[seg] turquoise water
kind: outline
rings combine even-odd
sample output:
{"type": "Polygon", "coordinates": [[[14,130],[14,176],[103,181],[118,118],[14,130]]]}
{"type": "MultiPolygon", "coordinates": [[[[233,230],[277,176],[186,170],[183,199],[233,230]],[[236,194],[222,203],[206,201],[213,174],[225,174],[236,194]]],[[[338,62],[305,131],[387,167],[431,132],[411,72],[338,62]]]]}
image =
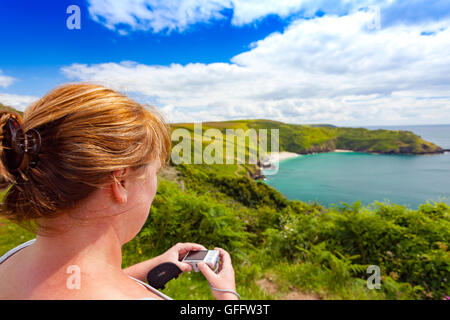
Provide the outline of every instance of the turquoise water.
{"type": "MultiPolygon", "coordinates": [[[[281,162],[277,175],[267,177],[266,183],[274,187],[290,199],[295,199],[305,201],[317,201],[326,206],[342,202],[351,203],[359,200],[366,205],[376,201],[387,201],[408,206],[414,208],[428,200],[435,201],[442,200],[450,204],[450,153],[435,155],[416,156],[412,155],[380,155],[360,153],[326,153],[322,154],[306,155],[286,160],[281,162]]],[[[439,128],[432,126],[427,131],[426,127],[421,127],[421,136],[427,140],[435,142],[443,148],[450,148],[450,126],[443,126],[439,128]]],[[[405,126],[401,130],[408,130],[405,126]]],[[[413,131],[411,126],[409,130],[413,131]]]]}

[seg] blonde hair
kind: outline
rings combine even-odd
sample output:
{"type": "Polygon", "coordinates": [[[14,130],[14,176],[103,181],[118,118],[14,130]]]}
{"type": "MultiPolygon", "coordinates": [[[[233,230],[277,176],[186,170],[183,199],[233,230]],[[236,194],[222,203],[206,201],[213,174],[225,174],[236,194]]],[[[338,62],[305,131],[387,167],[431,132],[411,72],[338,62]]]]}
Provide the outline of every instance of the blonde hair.
{"type": "Polygon", "coordinates": [[[62,210],[73,208],[81,201],[85,199],[95,190],[114,180],[113,171],[129,167],[133,173],[137,173],[140,168],[153,161],[159,159],[162,165],[166,164],[170,150],[170,133],[168,125],[154,109],[151,111],[133,100],[113,90],[95,84],[68,84],[55,89],[27,108],[22,118],[19,114],[7,111],[0,111],[0,137],[3,142],[0,152],[0,190],[8,189],[0,206],[0,214],[8,219],[19,223],[46,217],[54,217],[62,210]],[[17,170],[10,170],[4,153],[5,124],[12,117],[20,123],[23,133],[33,129],[39,132],[41,139],[41,144],[37,159],[31,167],[28,163],[17,170]]]}

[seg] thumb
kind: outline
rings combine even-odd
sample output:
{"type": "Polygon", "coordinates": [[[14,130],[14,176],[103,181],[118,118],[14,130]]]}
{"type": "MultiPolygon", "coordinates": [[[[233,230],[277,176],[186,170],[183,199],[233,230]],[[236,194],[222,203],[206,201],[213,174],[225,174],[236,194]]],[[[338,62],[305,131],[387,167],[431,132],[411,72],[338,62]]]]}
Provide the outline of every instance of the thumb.
{"type": "Polygon", "coordinates": [[[209,282],[214,279],[217,275],[212,271],[210,267],[203,262],[200,262],[197,264],[198,268],[208,281],[209,282]]]}

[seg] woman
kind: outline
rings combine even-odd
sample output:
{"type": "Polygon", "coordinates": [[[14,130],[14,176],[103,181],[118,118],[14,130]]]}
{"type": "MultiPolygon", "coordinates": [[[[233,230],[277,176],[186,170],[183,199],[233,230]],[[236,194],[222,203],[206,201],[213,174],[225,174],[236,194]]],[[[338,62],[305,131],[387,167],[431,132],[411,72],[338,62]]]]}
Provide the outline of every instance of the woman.
{"type": "MultiPolygon", "coordinates": [[[[122,270],[121,247],[136,236],[147,219],[157,186],[157,170],[166,163],[170,147],[170,136],[168,127],[160,117],[127,97],[105,87],[89,84],[71,84],[57,88],[29,107],[22,118],[17,113],[0,112],[0,136],[2,144],[0,167],[0,190],[9,188],[1,206],[1,215],[16,223],[36,226],[36,239],[13,250],[0,259],[0,299],[171,299],[144,283],[148,270],[163,262],[173,262],[185,273],[193,268],[180,260],[188,251],[205,249],[201,244],[181,243],[155,258],[122,270]]],[[[209,282],[216,299],[236,299],[234,273],[229,254],[219,247],[222,265],[217,274],[204,264],[198,266],[209,282]]]]}

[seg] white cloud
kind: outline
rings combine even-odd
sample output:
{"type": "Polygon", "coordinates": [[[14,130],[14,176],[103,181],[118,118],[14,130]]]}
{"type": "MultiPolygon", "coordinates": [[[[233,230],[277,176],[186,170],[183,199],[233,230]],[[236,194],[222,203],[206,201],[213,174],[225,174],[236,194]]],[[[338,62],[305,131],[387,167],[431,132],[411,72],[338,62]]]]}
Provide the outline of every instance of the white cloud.
{"type": "Polygon", "coordinates": [[[88,9],[92,18],[112,30],[116,30],[120,35],[127,35],[130,31],[143,30],[157,33],[163,31],[173,31],[182,32],[190,26],[197,24],[225,18],[224,10],[231,10],[232,16],[231,23],[236,26],[246,25],[262,19],[269,15],[277,15],[282,18],[290,17],[294,15],[300,15],[304,17],[314,17],[316,13],[320,11],[330,15],[342,15],[352,13],[362,9],[366,9],[376,7],[380,9],[382,25],[388,26],[399,23],[415,24],[419,21],[434,21],[448,18],[450,14],[450,2],[446,0],[123,0],[119,1],[113,0],[88,0],[89,5],[88,9]]]}
{"type": "Polygon", "coordinates": [[[223,10],[228,9],[233,12],[232,24],[238,26],[248,24],[263,18],[271,14],[277,15],[284,18],[296,13],[300,13],[305,16],[313,16],[318,10],[326,8],[328,14],[339,14],[376,4],[381,6],[393,2],[389,0],[269,0],[123,0],[119,1],[113,0],[89,0],[89,12],[92,18],[112,30],[116,30],[122,35],[127,34],[129,29],[133,31],[138,30],[149,30],[157,33],[164,30],[171,31],[183,31],[188,27],[197,23],[210,21],[224,18],[223,10]]]}
{"type": "Polygon", "coordinates": [[[10,86],[16,79],[12,77],[8,76],[2,74],[2,70],[0,70],[0,87],[6,88],[10,86]]]}
{"type": "Polygon", "coordinates": [[[39,99],[38,98],[33,96],[27,96],[19,95],[4,93],[0,93],[0,103],[7,106],[13,107],[18,110],[23,111],[25,110],[27,106],[39,99]]]}
{"type": "Polygon", "coordinates": [[[151,30],[158,33],[162,30],[183,30],[188,26],[200,22],[206,22],[212,19],[219,19],[223,17],[219,12],[224,9],[223,3],[229,3],[229,1],[189,0],[180,1],[176,0],[160,1],[162,0],[89,0],[89,11],[94,20],[103,24],[110,29],[117,30],[123,34],[127,33],[124,28],[125,25],[132,30],[151,30]]]}
{"type": "Polygon", "coordinates": [[[373,17],[368,12],[357,12],[346,16],[328,16],[307,20],[302,19],[295,21],[282,33],[275,33],[253,44],[252,49],[232,58],[231,63],[196,64],[161,66],[151,66],[129,62],[96,64],[92,65],[76,64],[63,68],[63,72],[72,79],[102,83],[160,107],[171,121],[200,121],[245,118],[268,118],[281,121],[301,123],[326,123],[359,125],[390,123],[438,123],[450,118],[450,96],[450,20],[410,26],[398,24],[378,30],[369,30],[368,25],[373,17]],[[428,36],[421,35],[424,30],[434,33],[428,36]]]}

